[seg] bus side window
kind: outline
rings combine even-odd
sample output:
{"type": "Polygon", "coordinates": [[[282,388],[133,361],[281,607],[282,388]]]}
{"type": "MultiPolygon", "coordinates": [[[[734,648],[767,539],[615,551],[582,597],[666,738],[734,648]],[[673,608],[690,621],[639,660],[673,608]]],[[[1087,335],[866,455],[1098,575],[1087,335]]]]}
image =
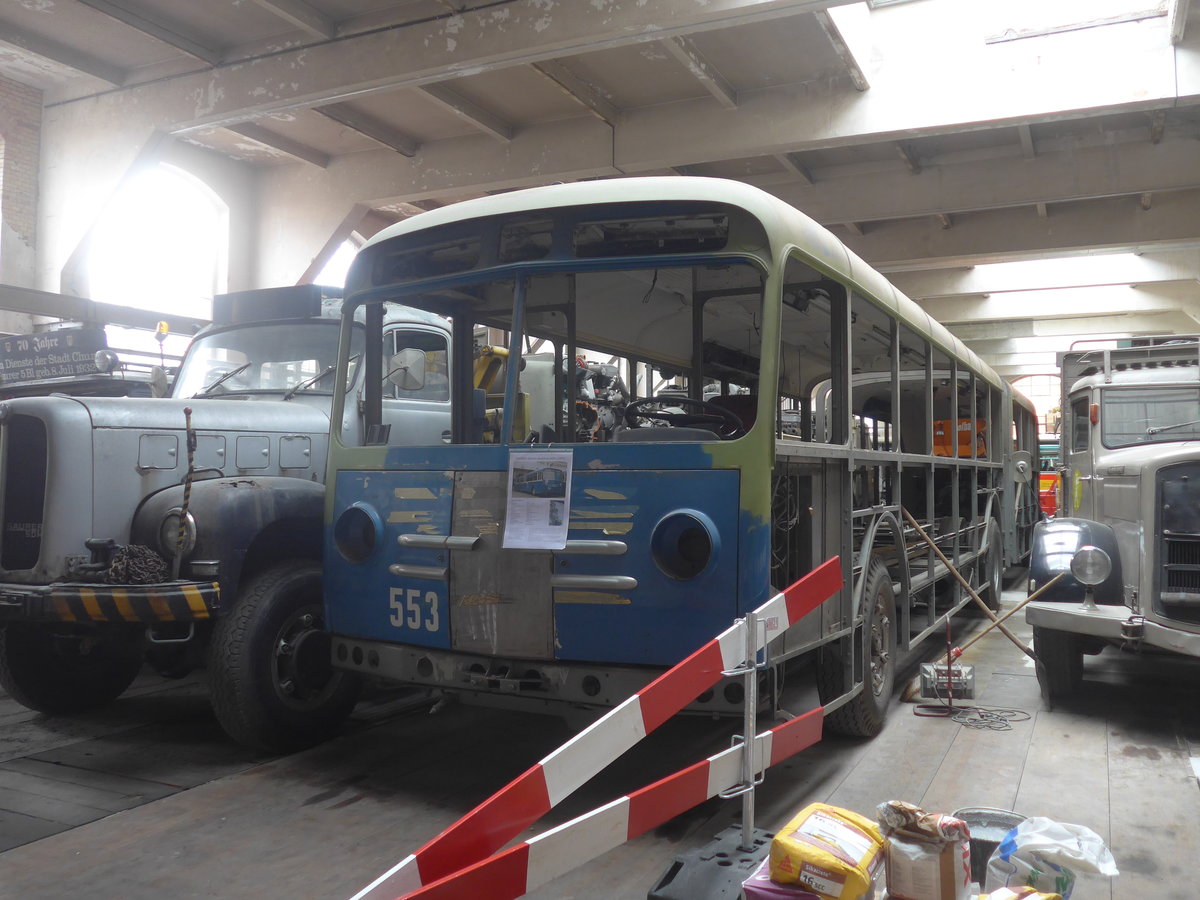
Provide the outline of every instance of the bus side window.
{"type": "Polygon", "coordinates": [[[929,353],[928,344],[907,326],[901,326],[899,330],[900,368],[900,397],[899,410],[900,450],[906,453],[927,454],[931,452],[932,427],[931,402],[927,376],[929,353]]]}
{"type": "Polygon", "coordinates": [[[787,262],[784,275],[779,390],[781,397],[792,398],[789,409],[780,412],[780,437],[827,443],[844,443],[848,437],[846,337],[846,289],[794,255],[787,262]]]}
{"type": "Polygon", "coordinates": [[[854,444],[861,449],[893,450],[895,425],[894,394],[892,367],[894,322],[889,314],[856,293],[851,296],[851,346],[850,355],[854,444]]]}

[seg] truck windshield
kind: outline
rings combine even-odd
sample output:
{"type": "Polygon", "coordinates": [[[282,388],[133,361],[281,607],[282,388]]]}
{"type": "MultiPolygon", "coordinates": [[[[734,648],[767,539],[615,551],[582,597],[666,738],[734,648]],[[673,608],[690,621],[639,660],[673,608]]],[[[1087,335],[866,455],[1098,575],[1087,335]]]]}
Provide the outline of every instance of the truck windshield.
{"type": "Polygon", "coordinates": [[[1116,448],[1146,443],[1200,440],[1200,387],[1156,387],[1114,388],[1103,390],[1101,418],[1103,442],[1107,448],[1116,448]]]}
{"type": "MultiPolygon", "coordinates": [[[[326,321],[270,323],[232,328],[203,335],[194,340],[183,361],[172,392],[175,397],[188,398],[198,395],[214,397],[227,394],[263,391],[284,392],[316,377],[336,361],[339,335],[339,321],[331,319],[326,321]]],[[[312,384],[307,390],[314,393],[330,393],[333,379],[326,378],[312,384]]],[[[355,329],[352,353],[361,354],[363,340],[361,329],[355,329]]]]}

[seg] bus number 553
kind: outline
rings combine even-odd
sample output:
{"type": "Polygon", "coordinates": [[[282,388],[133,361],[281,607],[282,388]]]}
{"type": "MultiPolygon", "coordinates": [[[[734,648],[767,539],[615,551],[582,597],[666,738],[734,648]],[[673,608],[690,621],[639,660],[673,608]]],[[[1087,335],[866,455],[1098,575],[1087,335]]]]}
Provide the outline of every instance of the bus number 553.
{"type": "Polygon", "coordinates": [[[413,588],[391,588],[389,602],[391,610],[390,622],[394,627],[415,630],[423,629],[430,632],[437,632],[440,625],[438,595],[434,590],[425,592],[423,598],[421,589],[413,588]]]}

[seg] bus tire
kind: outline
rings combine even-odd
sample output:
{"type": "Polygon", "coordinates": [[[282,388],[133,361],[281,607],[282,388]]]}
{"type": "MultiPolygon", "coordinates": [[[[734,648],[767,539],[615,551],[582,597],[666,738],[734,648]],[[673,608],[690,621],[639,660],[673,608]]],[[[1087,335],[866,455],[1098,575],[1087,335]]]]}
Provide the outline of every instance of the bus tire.
{"type": "Polygon", "coordinates": [[[360,690],[360,680],[352,674],[332,670],[330,659],[330,637],[324,626],[320,564],[295,558],[267,568],[244,584],[233,610],[216,621],[210,653],[209,674],[212,706],[223,729],[241,744],[270,753],[288,753],[309,747],[330,738],[353,709],[360,690]]]}
{"type": "Polygon", "coordinates": [[[1058,630],[1034,626],[1033,631],[1033,648],[1038,664],[1036,668],[1039,679],[1051,700],[1067,698],[1077,692],[1081,684],[1083,663],[1083,645],[1078,635],[1058,630]]]}
{"type": "MultiPolygon", "coordinates": [[[[882,729],[894,689],[896,644],[894,587],[887,567],[881,560],[873,558],[870,562],[863,593],[864,617],[862,639],[864,643],[863,689],[850,701],[826,716],[826,723],[831,730],[847,735],[867,737],[876,735],[882,729]]],[[[822,702],[828,702],[845,693],[842,656],[835,649],[827,647],[818,662],[818,685],[822,702]]]]}
{"type": "Polygon", "coordinates": [[[983,573],[984,579],[981,585],[980,595],[989,609],[994,612],[1000,610],[1002,597],[1004,568],[1003,559],[1003,550],[1000,527],[995,519],[989,519],[984,533],[985,547],[983,556],[984,562],[983,573]]]}
{"type": "Polygon", "coordinates": [[[125,629],[113,629],[90,634],[78,634],[56,631],[50,627],[23,623],[11,623],[0,627],[0,685],[12,698],[28,708],[45,713],[58,714],[79,713],[105,705],[120,696],[138,675],[142,664],[142,650],[139,633],[125,629]]]}

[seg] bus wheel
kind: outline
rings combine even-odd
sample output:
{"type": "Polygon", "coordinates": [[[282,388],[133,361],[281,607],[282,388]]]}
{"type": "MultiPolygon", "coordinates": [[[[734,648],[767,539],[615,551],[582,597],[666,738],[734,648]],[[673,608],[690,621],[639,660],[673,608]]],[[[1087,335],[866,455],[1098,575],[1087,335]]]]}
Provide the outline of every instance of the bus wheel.
{"type": "MultiPolygon", "coordinates": [[[[882,729],[894,688],[896,640],[895,623],[895,601],[893,585],[886,565],[878,559],[871,559],[863,593],[864,615],[862,690],[849,702],[828,715],[826,722],[833,731],[852,736],[874,736],[882,729]]],[[[828,647],[818,662],[818,684],[822,701],[829,702],[847,691],[843,675],[845,668],[840,654],[828,647]]]]}
{"type": "Polygon", "coordinates": [[[995,519],[989,519],[984,535],[985,544],[984,559],[984,580],[981,586],[981,597],[991,611],[999,611],[1001,607],[1004,567],[1000,528],[995,519]]]}
{"type": "Polygon", "coordinates": [[[360,680],[352,674],[333,671],[330,659],[330,637],[324,627],[320,565],[306,560],[290,560],[262,571],[244,586],[232,611],[216,621],[210,653],[209,674],[212,704],[218,720],[229,735],[242,744],[271,753],[287,753],[309,747],[329,738],[351,711],[359,694],[360,680]]]}
{"type": "Polygon", "coordinates": [[[1069,632],[1035,626],[1033,630],[1033,642],[1034,654],[1038,661],[1037,670],[1039,680],[1051,699],[1067,698],[1078,690],[1082,682],[1083,647],[1079,636],[1069,632]]]}
{"type": "Polygon", "coordinates": [[[139,673],[142,661],[141,635],[123,628],[87,634],[57,632],[48,627],[22,623],[11,623],[0,628],[0,686],[13,698],[28,708],[46,713],[64,714],[87,711],[111,702],[124,692],[139,673]]]}

